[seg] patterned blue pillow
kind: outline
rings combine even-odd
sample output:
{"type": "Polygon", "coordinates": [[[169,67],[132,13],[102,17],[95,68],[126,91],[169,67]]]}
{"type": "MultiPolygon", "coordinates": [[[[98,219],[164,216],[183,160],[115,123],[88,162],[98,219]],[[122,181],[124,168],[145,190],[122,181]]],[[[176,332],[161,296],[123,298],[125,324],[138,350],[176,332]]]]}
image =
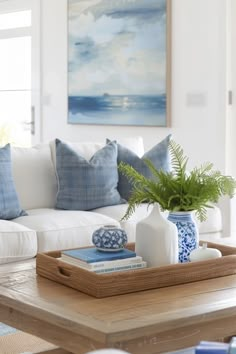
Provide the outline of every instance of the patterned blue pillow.
{"type": "Polygon", "coordinates": [[[94,154],[92,158],[88,161],[72,149],[66,144],[57,139],[56,140],[56,168],[58,180],[58,191],[57,195],[56,208],[60,209],[75,210],[90,210],[101,207],[111,205],[120,204],[122,200],[117,190],[118,179],[117,160],[117,147],[116,143],[112,142],[108,144],[94,154]]]}
{"type": "MultiPolygon", "coordinates": [[[[143,160],[148,158],[152,162],[157,169],[162,169],[166,171],[170,171],[171,167],[169,151],[168,147],[170,139],[171,139],[171,135],[168,135],[166,138],[156,145],[150,150],[143,155],[142,158],[138,157],[135,153],[130,150],[119,144],[118,145],[118,166],[121,161],[130,165],[140,173],[144,175],[147,178],[151,178],[153,177],[150,171],[147,166],[143,160]]],[[[118,190],[122,198],[128,201],[131,194],[132,188],[132,184],[128,180],[123,174],[119,172],[118,190]]],[[[108,143],[110,141],[107,139],[108,143]]]]}
{"type": "Polygon", "coordinates": [[[20,207],[19,201],[15,187],[12,173],[11,156],[10,144],[8,144],[0,149],[0,219],[9,220],[23,215],[27,215],[20,207]]]}

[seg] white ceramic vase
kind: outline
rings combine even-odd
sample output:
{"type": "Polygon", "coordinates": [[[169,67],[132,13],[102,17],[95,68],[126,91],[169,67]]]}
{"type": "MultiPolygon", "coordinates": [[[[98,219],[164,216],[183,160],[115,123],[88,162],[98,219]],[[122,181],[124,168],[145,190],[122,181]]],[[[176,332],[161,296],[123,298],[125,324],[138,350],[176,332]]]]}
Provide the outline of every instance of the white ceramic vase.
{"type": "Polygon", "coordinates": [[[147,261],[147,267],[154,267],[161,266],[178,263],[178,231],[176,225],[170,221],[161,213],[159,204],[156,203],[148,217],[144,219],[137,223],[136,230],[136,235],[135,250],[138,255],[143,257],[143,260],[147,261]]]}

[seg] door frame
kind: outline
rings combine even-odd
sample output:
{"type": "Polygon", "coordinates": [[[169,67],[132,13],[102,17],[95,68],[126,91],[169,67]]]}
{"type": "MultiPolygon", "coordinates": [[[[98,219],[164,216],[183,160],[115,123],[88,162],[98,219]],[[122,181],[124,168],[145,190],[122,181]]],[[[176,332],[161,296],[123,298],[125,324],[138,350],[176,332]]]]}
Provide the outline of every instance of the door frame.
{"type": "Polygon", "coordinates": [[[41,25],[40,27],[41,19],[41,0],[7,0],[9,1],[0,2],[0,12],[1,14],[10,12],[14,12],[27,10],[31,10],[32,18],[32,22],[31,27],[16,28],[3,30],[0,30],[0,38],[6,38],[17,37],[27,35],[31,35],[31,124],[31,141],[32,145],[39,143],[42,139],[41,116],[41,41],[40,37],[41,25]]]}

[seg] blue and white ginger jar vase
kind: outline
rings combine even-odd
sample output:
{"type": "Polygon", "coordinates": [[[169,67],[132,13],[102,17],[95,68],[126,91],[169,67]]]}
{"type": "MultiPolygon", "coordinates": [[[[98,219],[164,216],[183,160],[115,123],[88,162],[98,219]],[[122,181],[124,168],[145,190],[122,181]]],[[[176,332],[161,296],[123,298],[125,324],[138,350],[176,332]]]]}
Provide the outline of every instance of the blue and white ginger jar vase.
{"type": "Polygon", "coordinates": [[[189,256],[191,251],[199,247],[199,235],[197,226],[196,222],[193,217],[193,212],[169,212],[168,219],[176,225],[178,232],[179,259],[179,263],[189,262],[189,256]]]}
{"type": "Polygon", "coordinates": [[[102,251],[119,251],[123,249],[127,243],[128,242],[128,238],[126,233],[125,230],[124,230],[120,228],[115,225],[106,225],[94,231],[92,237],[92,241],[93,243],[97,248],[98,249],[102,251]]]}

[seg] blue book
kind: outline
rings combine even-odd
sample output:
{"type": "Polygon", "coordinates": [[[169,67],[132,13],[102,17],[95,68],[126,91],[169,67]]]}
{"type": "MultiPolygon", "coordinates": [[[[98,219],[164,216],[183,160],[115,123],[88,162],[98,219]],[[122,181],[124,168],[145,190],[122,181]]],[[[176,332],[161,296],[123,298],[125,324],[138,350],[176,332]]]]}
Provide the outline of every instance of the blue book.
{"type": "Polygon", "coordinates": [[[81,260],[87,263],[92,263],[94,262],[105,261],[123,259],[132,257],[136,257],[136,253],[133,251],[126,249],[121,250],[116,252],[104,252],[100,251],[93,247],[89,247],[91,248],[84,248],[69,250],[62,251],[63,256],[66,256],[81,260]]]}
{"type": "Polygon", "coordinates": [[[217,342],[213,342],[203,341],[199,343],[199,344],[195,349],[195,354],[228,354],[229,346],[229,344],[225,343],[217,342]]]}

